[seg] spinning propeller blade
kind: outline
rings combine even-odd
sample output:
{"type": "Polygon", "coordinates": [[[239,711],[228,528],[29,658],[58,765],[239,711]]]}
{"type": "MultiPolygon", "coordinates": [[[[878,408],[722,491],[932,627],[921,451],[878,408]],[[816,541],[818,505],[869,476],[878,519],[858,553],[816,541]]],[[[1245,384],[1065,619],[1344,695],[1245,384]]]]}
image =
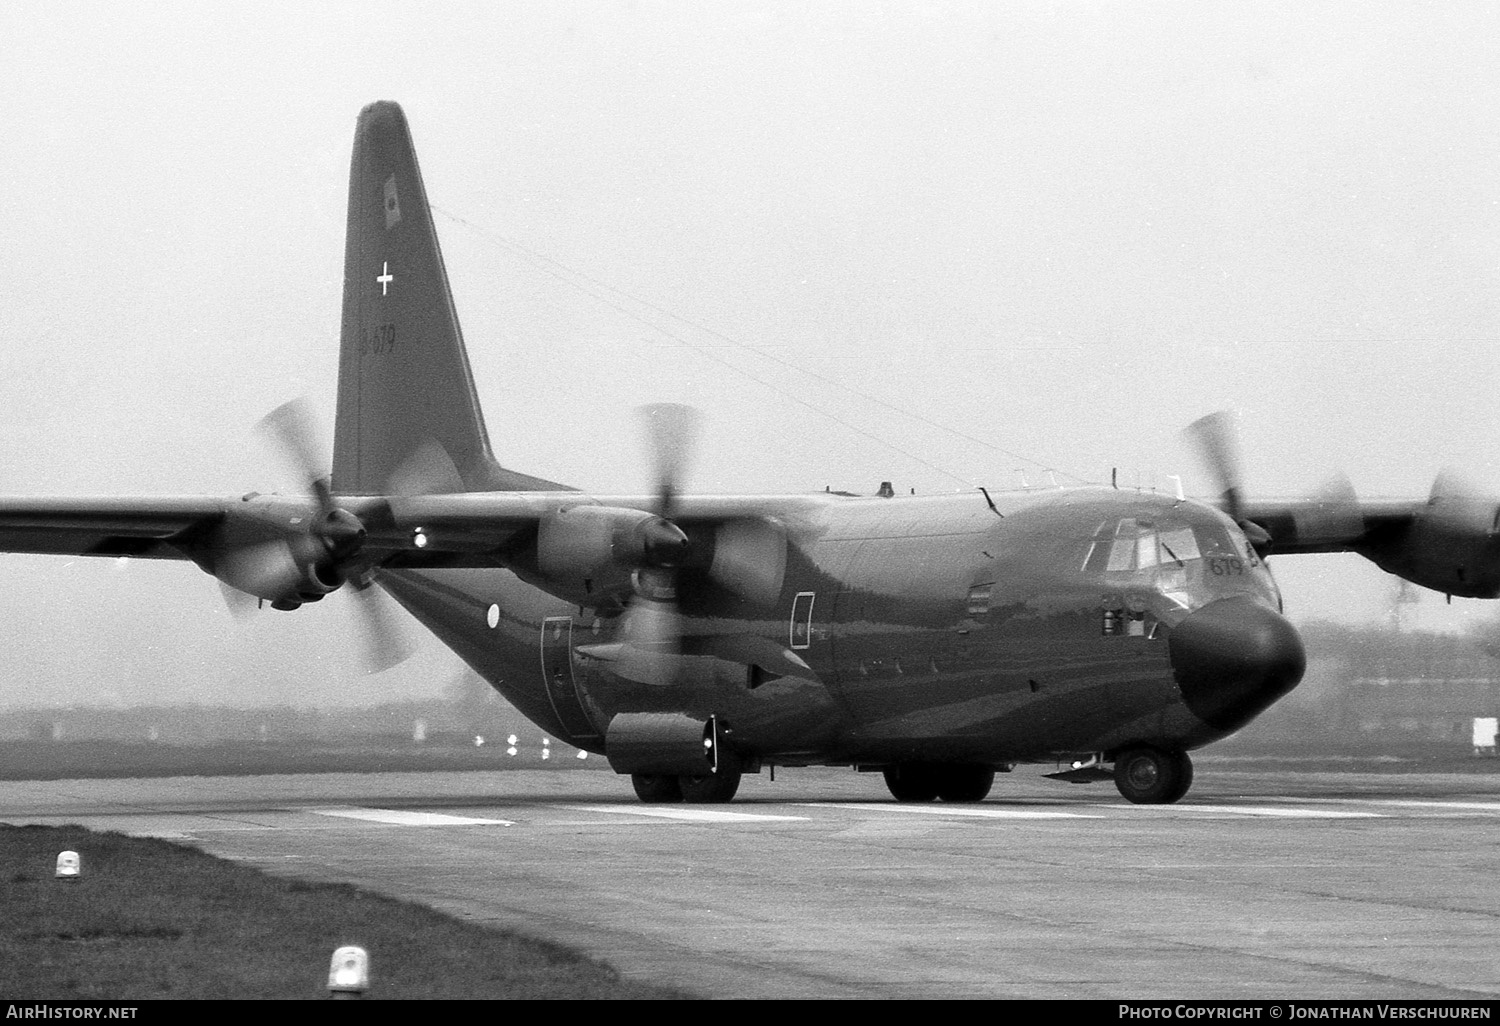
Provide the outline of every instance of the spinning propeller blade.
{"type": "Polygon", "coordinates": [[[325,464],[320,433],[311,403],[306,398],[298,398],[283,404],[269,413],[257,424],[256,433],[278,451],[281,457],[299,472],[300,480],[310,483],[310,489],[318,498],[321,510],[325,515],[335,509],[329,478],[321,469],[325,464]]]}
{"type": "Polygon", "coordinates": [[[232,614],[240,616],[260,605],[256,596],[274,595],[293,587],[301,574],[300,559],[317,564],[329,576],[331,588],[345,582],[356,597],[355,606],[364,637],[365,666],[370,673],[391,668],[412,655],[412,648],[371,577],[369,567],[359,565],[360,552],[367,529],[356,516],[337,505],[328,476],[322,472],[325,451],[310,402],[297,398],[275,409],[258,423],[257,432],[299,473],[318,502],[319,515],[304,534],[239,546],[222,554],[227,576],[249,591],[220,583],[232,614]]]}
{"type": "Polygon", "coordinates": [[[666,520],[671,519],[682,479],[701,424],[701,414],[694,408],[682,404],[661,403],[642,406],[637,411],[645,428],[648,451],[652,459],[656,480],[657,514],[666,520]]]}
{"type": "Polygon", "coordinates": [[[634,592],[624,615],[621,631],[626,647],[620,670],[623,676],[647,683],[668,685],[674,682],[681,649],[681,625],[677,597],[677,567],[690,545],[686,535],[672,521],[681,482],[701,418],[698,410],[679,404],[651,404],[638,409],[656,476],[656,513],[661,519],[647,543],[647,556],[653,564],[634,571],[634,592]]]}
{"type": "Polygon", "coordinates": [[[351,594],[362,625],[363,645],[363,662],[367,673],[377,673],[393,668],[412,656],[417,649],[404,627],[405,621],[392,604],[392,600],[368,577],[362,583],[351,581],[351,594]]]}
{"type": "MultiPolygon", "coordinates": [[[[1238,422],[1230,411],[1218,411],[1201,418],[1184,429],[1182,434],[1219,487],[1225,510],[1240,526],[1255,549],[1263,555],[1273,546],[1273,539],[1264,526],[1246,518],[1247,493],[1244,486],[1238,422]]],[[[1357,537],[1364,531],[1363,513],[1353,487],[1346,475],[1338,472],[1322,482],[1306,501],[1296,505],[1292,518],[1297,542],[1342,541],[1357,537]]]]}
{"type": "Polygon", "coordinates": [[[1242,520],[1244,497],[1238,423],[1230,411],[1217,411],[1189,424],[1181,433],[1213,478],[1220,491],[1227,513],[1237,521],[1242,520]]]}

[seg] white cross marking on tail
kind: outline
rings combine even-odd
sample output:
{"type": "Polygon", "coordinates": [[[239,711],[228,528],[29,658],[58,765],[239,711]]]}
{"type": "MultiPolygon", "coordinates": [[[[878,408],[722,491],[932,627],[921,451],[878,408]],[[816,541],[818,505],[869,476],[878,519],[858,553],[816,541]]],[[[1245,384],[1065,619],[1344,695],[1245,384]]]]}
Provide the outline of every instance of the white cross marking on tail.
{"type": "Polygon", "coordinates": [[[382,274],[376,277],[376,281],[380,283],[382,287],[382,295],[385,296],[389,285],[394,280],[394,276],[389,273],[388,268],[388,262],[383,261],[382,268],[382,274]]]}

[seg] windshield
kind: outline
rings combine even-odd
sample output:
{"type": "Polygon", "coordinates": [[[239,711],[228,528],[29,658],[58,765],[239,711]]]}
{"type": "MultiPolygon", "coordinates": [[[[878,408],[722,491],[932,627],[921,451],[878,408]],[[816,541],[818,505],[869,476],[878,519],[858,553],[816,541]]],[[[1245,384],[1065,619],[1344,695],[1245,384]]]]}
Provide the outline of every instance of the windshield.
{"type": "Polygon", "coordinates": [[[1220,522],[1185,523],[1176,520],[1129,518],[1101,522],[1087,548],[1080,569],[1090,576],[1098,575],[1121,586],[1144,583],[1185,609],[1228,594],[1251,593],[1266,598],[1279,608],[1279,597],[1263,562],[1243,535],[1220,522]]]}

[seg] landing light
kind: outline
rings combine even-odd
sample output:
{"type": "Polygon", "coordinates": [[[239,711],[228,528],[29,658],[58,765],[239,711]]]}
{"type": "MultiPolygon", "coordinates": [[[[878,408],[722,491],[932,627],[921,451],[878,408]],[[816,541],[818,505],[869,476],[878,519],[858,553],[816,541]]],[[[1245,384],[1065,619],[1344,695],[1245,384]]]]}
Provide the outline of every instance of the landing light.
{"type": "Polygon", "coordinates": [[[336,950],[332,958],[327,987],[332,998],[339,999],[360,998],[369,987],[369,959],[365,950],[357,946],[345,946],[336,950]]]}
{"type": "Polygon", "coordinates": [[[77,852],[69,850],[61,852],[57,857],[55,876],[57,880],[76,881],[81,877],[81,866],[80,857],[77,852]]]}
{"type": "Polygon", "coordinates": [[[429,538],[422,527],[417,527],[413,532],[412,539],[414,546],[420,549],[426,547],[429,542],[429,538]]]}

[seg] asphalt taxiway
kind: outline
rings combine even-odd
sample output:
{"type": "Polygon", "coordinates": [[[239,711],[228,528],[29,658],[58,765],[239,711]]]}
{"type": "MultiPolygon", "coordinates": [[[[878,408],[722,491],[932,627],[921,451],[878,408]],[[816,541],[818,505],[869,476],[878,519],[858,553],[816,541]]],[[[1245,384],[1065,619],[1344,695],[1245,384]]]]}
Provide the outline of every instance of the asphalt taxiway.
{"type": "Polygon", "coordinates": [[[1108,785],[1070,786],[1016,773],[978,805],[898,805],[875,777],[824,769],[748,778],[739,799],[727,806],[646,806],[635,800],[626,781],[606,772],[521,771],[0,782],[0,823],[63,823],[170,838],[286,876],[347,883],[570,945],[614,964],[622,973],[717,998],[1036,997],[1171,999],[1451,998],[1493,1000],[1500,995],[1500,776],[1247,773],[1201,767],[1193,793],[1174,807],[1130,807],[1108,785]]]}

